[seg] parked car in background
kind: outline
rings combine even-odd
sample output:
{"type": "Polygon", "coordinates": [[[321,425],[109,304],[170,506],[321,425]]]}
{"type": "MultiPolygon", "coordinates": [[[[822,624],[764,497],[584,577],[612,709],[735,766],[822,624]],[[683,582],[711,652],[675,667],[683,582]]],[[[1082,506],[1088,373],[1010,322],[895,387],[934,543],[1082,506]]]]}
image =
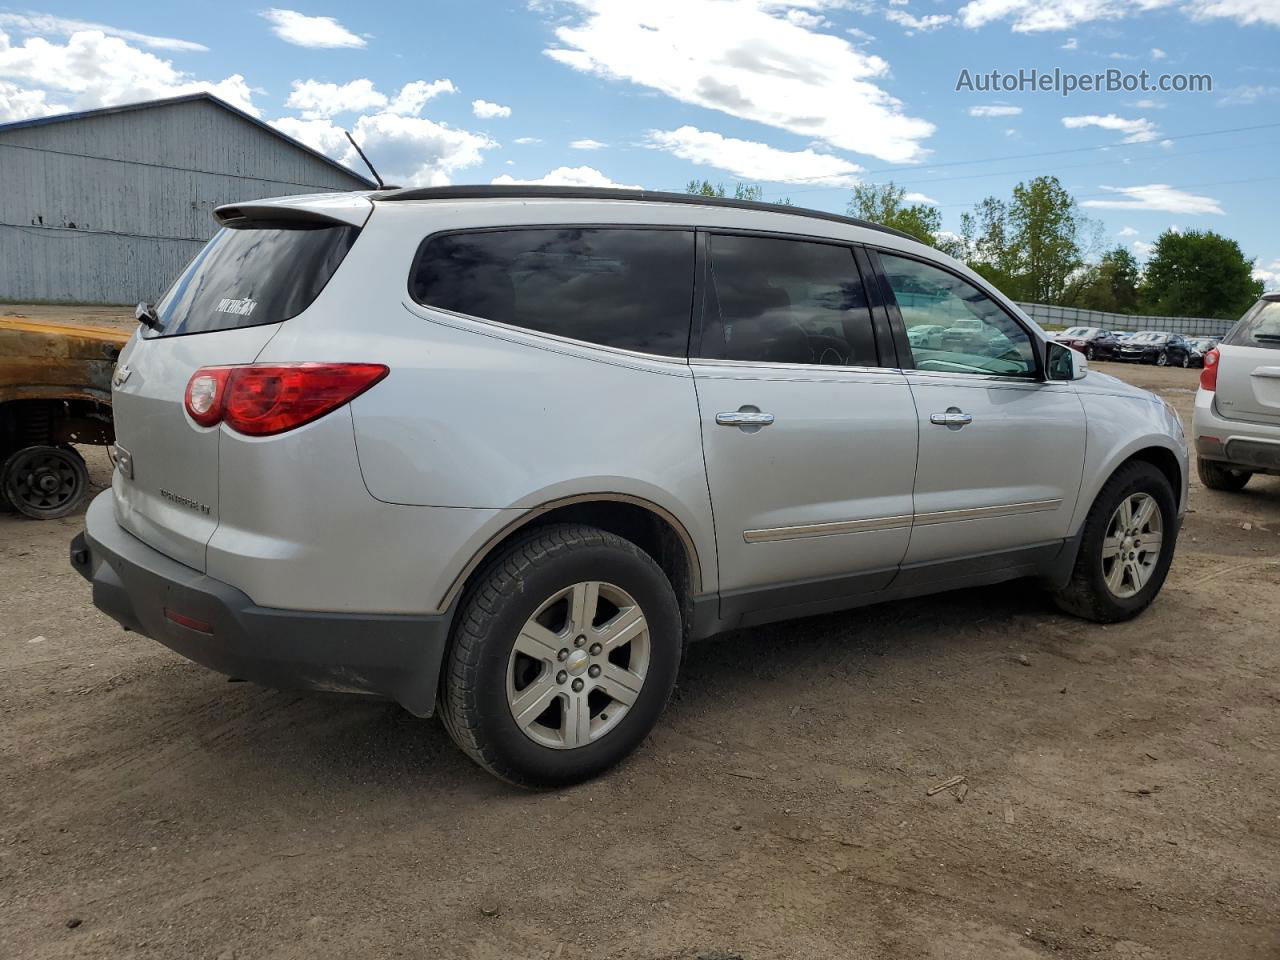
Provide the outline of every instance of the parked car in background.
{"type": "Polygon", "coordinates": [[[930,349],[940,349],[942,345],[942,337],[948,328],[944,325],[938,324],[921,324],[908,329],[908,339],[911,346],[930,349]]]}
{"type": "Polygon", "coordinates": [[[1119,345],[1113,334],[1104,329],[1095,327],[1074,327],[1052,337],[1055,341],[1084,353],[1087,359],[1110,359],[1119,345]]]}
{"type": "Polygon", "coordinates": [[[1135,334],[1119,344],[1114,353],[1114,358],[1121,361],[1147,363],[1162,366],[1174,365],[1188,368],[1191,364],[1191,347],[1187,339],[1180,335],[1164,332],[1144,331],[1135,334]]]}
{"type": "Polygon", "coordinates": [[[1191,347],[1190,366],[1203,368],[1205,355],[1219,344],[1221,338],[1213,337],[1200,337],[1198,338],[1188,338],[1191,347]]]}
{"type": "Polygon", "coordinates": [[[90,489],[89,470],[74,444],[108,445],[114,439],[110,401],[111,380],[116,359],[129,337],[124,331],[86,325],[39,322],[20,317],[0,317],[0,510],[7,505],[32,519],[56,519],[78,510],[90,489]]]}
{"type": "Polygon", "coordinates": [[[1208,488],[1233,491],[1242,489],[1254,473],[1280,475],[1280,293],[1265,295],[1232,329],[1217,346],[1206,353],[1193,415],[1193,434],[1199,477],[1208,488]]]}
{"type": "Polygon", "coordinates": [[[1104,623],[1138,616],[1162,588],[1186,505],[1188,454],[1176,413],[1156,395],[1094,371],[1080,354],[1053,342],[1011,301],[962,264],[894,230],[818,211],[733,200],[622,190],[490,185],[302,196],[219,207],[220,230],[151,313],[121,355],[113,396],[119,447],[112,487],[91,503],[70,561],[93,585],[93,602],[119,622],[218,672],[270,685],[379,695],[425,717],[438,708],[455,743],[486,770],[524,786],[570,784],[607,770],[646,739],[668,701],[687,642],[742,627],[947,590],[1033,577],[1070,613],[1104,623]],[[913,347],[909,329],[924,324],[963,332],[960,346],[913,347]]]}

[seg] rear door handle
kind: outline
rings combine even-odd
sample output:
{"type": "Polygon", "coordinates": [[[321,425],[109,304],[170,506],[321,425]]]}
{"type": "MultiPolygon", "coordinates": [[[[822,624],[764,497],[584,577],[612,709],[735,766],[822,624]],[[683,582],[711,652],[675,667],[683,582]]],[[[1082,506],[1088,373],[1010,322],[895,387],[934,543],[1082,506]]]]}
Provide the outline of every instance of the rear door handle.
{"type": "Polygon", "coordinates": [[[973,422],[973,416],[962,412],[957,408],[952,407],[944,413],[934,413],[929,417],[932,424],[958,428],[973,422]]]}
{"type": "Polygon", "coordinates": [[[763,426],[773,424],[775,419],[773,414],[756,411],[739,410],[739,411],[718,413],[715,418],[718,425],[743,427],[748,426],[763,426]]]}
{"type": "Polygon", "coordinates": [[[1259,367],[1252,371],[1251,376],[1262,378],[1273,378],[1280,379],[1280,367],[1273,367],[1259,367]]]}

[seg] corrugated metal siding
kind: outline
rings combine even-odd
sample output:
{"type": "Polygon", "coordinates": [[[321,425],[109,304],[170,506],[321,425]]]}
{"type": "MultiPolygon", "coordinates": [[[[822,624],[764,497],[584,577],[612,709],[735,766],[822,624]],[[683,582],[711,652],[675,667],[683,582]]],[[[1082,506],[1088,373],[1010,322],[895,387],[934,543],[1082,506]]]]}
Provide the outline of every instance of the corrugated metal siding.
{"type": "Polygon", "coordinates": [[[263,197],[362,188],[360,181],[208,101],[196,101],[0,132],[0,300],[126,303],[156,299],[214,232],[211,210],[218,205],[263,197]]]}

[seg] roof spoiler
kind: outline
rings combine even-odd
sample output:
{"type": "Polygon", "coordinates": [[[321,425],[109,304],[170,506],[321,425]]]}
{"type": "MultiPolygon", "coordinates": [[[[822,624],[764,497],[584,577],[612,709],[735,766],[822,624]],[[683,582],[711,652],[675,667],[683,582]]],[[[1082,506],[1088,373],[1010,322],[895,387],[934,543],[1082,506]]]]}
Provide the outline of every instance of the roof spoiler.
{"type": "Polygon", "coordinates": [[[300,195],[228,204],[217,207],[213,216],[220,227],[242,228],[258,224],[272,224],[284,226],[325,226],[340,225],[363,226],[374,208],[368,197],[358,193],[300,195]]]}

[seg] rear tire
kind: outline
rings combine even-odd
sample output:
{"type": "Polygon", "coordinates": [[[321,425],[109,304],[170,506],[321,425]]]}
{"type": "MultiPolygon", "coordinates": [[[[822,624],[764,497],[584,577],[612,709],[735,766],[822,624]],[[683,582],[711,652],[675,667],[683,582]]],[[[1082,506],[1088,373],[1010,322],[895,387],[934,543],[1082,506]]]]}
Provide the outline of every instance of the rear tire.
{"type": "Polygon", "coordinates": [[[1161,589],[1171,563],[1177,535],[1177,510],[1173,491],[1165,474],[1149,463],[1132,460],[1117,470],[1100,491],[1086,519],[1073,572],[1068,585],[1054,594],[1055,603],[1064,611],[1095,622],[1108,623],[1131,619],[1147,608],[1161,589]],[[1145,508],[1150,504],[1150,519],[1123,513],[1127,506],[1145,508]],[[1157,550],[1143,549],[1151,546],[1154,538],[1157,550]]]}
{"type": "Polygon", "coordinates": [[[629,541],[596,528],[578,524],[557,524],[536,528],[507,547],[481,570],[462,601],[441,680],[441,716],[452,739],[478,764],[500,778],[524,787],[557,787],[587,780],[614,766],[634,750],[654,727],[674,688],[683,645],[680,609],[670,583],[654,560],[629,541]]]}
{"type": "Polygon", "coordinates": [[[1247,484],[1252,476],[1252,472],[1235,468],[1223,463],[1203,458],[1197,458],[1197,471],[1202,484],[1208,488],[1215,490],[1234,492],[1242,490],[1247,484]]]}
{"type": "Polygon", "coordinates": [[[0,489],[11,506],[24,515],[33,519],[53,519],[67,516],[81,505],[89,489],[89,476],[86,464],[78,452],[70,446],[33,445],[19,449],[6,458],[0,469],[0,489]]]}

